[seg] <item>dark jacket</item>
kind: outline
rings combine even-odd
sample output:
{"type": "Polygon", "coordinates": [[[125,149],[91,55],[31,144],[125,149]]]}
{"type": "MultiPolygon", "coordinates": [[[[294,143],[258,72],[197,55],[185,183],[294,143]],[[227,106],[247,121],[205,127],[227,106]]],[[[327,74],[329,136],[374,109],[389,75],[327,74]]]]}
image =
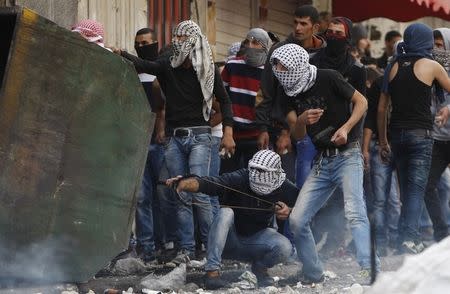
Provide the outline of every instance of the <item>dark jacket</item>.
{"type": "MultiPolygon", "coordinates": [[[[241,169],[230,173],[225,173],[218,177],[199,177],[199,192],[209,195],[218,195],[222,205],[239,206],[253,208],[272,208],[271,204],[263,202],[245,195],[235,192],[214,184],[215,183],[226,186],[274,203],[281,201],[285,203],[292,208],[299,193],[299,189],[291,182],[287,180],[277,189],[270,194],[266,195],[257,195],[250,189],[248,169],[241,169]]],[[[265,211],[246,209],[241,209],[233,208],[235,217],[234,222],[237,233],[244,236],[249,236],[256,233],[261,230],[272,226],[274,214],[274,211],[265,211]]]]}

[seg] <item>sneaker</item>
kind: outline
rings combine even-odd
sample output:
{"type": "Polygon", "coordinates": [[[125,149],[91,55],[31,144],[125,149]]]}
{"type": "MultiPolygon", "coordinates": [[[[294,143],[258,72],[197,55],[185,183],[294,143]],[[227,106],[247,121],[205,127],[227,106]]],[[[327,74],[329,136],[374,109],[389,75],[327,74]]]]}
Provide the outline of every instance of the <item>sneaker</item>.
{"type": "Polygon", "coordinates": [[[171,260],[171,262],[177,265],[181,264],[182,263],[187,263],[195,257],[193,252],[191,252],[185,249],[181,249],[181,250],[177,252],[177,254],[175,258],[171,260]]]}
{"type": "Polygon", "coordinates": [[[275,284],[275,280],[268,274],[267,268],[260,268],[256,266],[253,264],[251,268],[251,270],[255,275],[257,279],[258,285],[258,287],[265,287],[272,286],[275,284]]]}
{"type": "Polygon", "coordinates": [[[416,243],[412,241],[404,241],[401,246],[401,249],[403,253],[416,254],[417,254],[423,251],[425,248],[424,244],[422,242],[418,242],[416,243]]]}
{"type": "Polygon", "coordinates": [[[309,277],[303,274],[301,274],[299,278],[299,281],[304,285],[310,285],[320,283],[324,281],[325,279],[325,275],[323,274],[317,279],[309,277]]]}
{"type": "Polygon", "coordinates": [[[221,288],[225,288],[230,284],[223,280],[219,272],[217,271],[210,271],[205,274],[203,278],[205,290],[216,290],[221,288]]]}

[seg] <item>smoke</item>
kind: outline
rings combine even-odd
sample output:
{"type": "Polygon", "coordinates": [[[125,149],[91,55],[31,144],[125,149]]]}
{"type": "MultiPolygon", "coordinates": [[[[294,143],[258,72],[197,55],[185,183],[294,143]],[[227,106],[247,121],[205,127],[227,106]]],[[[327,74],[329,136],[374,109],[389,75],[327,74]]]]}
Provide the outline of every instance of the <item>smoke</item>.
{"type": "Polygon", "coordinates": [[[67,268],[67,263],[71,255],[70,248],[73,248],[69,241],[62,238],[48,238],[48,239],[33,243],[29,246],[19,249],[13,247],[15,246],[8,246],[4,243],[0,243],[0,287],[4,288],[16,286],[19,284],[40,284],[65,281],[70,281],[67,268]]]}

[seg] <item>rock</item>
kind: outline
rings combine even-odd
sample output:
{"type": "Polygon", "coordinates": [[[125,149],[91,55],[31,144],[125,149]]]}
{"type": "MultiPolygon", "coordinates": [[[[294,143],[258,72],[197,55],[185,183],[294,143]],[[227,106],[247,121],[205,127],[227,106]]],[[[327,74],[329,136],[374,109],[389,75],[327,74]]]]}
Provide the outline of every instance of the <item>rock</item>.
{"type": "Polygon", "coordinates": [[[362,294],[364,293],[364,289],[360,284],[356,283],[354,284],[352,284],[351,287],[348,287],[341,289],[345,292],[343,293],[354,294],[362,294]]]}
{"type": "Polygon", "coordinates": [[[239,278],[239,280],[244,281],[248,281],[254,284],[257,284],[257,280],[256,275],[249,271],[245,271],[239,278]]]}
{"type": "Polygon", "coordinates": [[[125,276],[139,274],[145,273],[147,270],[147,268],[145,264],[141,259],[135,258],[127,258],[125,259],[121,259],[117,260],[117,261],[111,270],[111,273],[114,275],[125,276]]]}
{"type": "Polygon", "coordinates": [[[183,263],[173,270],[164,276],[156,276],[152,274],[145,277],[141,280],[140,285],[148,289],[163,291],[170,290],[177,290],[183,288],[186,282],[186,264],[183,263]]]}
{"type": "Polygon", "coordinates": [[[62,291],[61,294],[79,294],[78,291],[68,290],[70,291],[62,291]]]}
{"type": "Polygon", "coordinates": [[[197,284],[193,283],[189,283],[187,284],[183,287],[183,289],[184,291],[189,292],[194,292],[200,288],[197,284]]]}
{"type": "Polygon", "coordinates": [[[189,263],[187,264],[189,268],[201,268],[205,265],[207,261],[206,258],[203,258],[203,259],[199,261],[197,260],[193,260],[189,261],[189,263]]]}
{"type": "Polygon", "coordinates": [[[277,288],[273,286],[271,286],[263,288],[262,293],[267,294],[275,294],[280,293],[280,290],[277,288]]]}
{"type": "Polygon", "coordinates": [[[338,289],[337,288],[333,288],[329,293],[330,294],[337,294],[338,293],[338,289]]]}
{"type": "Polygon", "coordinates": [[[325,277],[332,279],[335,279],[337,276],[337,274],[331,271],[325,271],[324,273],[325,277]]]}
{"type": "Polygon", "coordinates": [[[130,289],[129,287],[127,291],[122,291],[122,294],[133,294],[133,288],[130,287],[130,289]]]}
{"type": "Polygon", "coordinates": [[[289,286],[285,286],[285,287],[281,289],[279,293],[284,294],[298,294],[299,292],[294,290],[289,286]]]}
{"type": "Polygon", "coordinates": [[[239,278],[239,282],[234,283],[230,286],[235,287],[237,287],[244,290],[248,290],[255,289],[257,285],[257,279],[255,275],[251,272],[249,271],[245,271],[239,278]]]}
{"type": "Polygon", "coordinates": [[[142,289],[142,290],[141,292],[145,294],[161,294],[161,291],[158,291],[146,289],[142,289]]]}
{"type": "Polygon", "coordinates": [[[235,287],[235,288],[228,289],[226,293],[229,294],[241,294],[242,292],[239,288],[235,287]]]}

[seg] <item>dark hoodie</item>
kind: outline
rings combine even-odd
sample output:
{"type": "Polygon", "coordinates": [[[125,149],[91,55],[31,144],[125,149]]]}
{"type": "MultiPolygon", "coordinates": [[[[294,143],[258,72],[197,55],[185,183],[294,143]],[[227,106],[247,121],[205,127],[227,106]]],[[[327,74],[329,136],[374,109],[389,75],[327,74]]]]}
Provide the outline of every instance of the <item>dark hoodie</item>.
{"type": "MultiPolygon", "coordinates": [[[[266,131],[272,127],[272,122],[274,121],[285,129],[289,129],[284,119],[286,115],[282,107],[278,107],[281,103],[274,103],[276,99],[282,99],[284,92],[278,81],[275,77],[273,73],[272,67],[269,61],[274,50],[284,45],[293,43],[301,46],[300,42],[294,37],[293,32],[285,40],[273,45],[269,51],[262,75],[261,80],[261,88],[263,95],[263,100],[256,108],[256,123],[259,127],[261,131],[266,131]]],[[[321,37],[313,34],[313,47],[309,48],[303,48],[309,53],[310,59],[321,49],[326,47],[326,41],[321,37]]]]}

